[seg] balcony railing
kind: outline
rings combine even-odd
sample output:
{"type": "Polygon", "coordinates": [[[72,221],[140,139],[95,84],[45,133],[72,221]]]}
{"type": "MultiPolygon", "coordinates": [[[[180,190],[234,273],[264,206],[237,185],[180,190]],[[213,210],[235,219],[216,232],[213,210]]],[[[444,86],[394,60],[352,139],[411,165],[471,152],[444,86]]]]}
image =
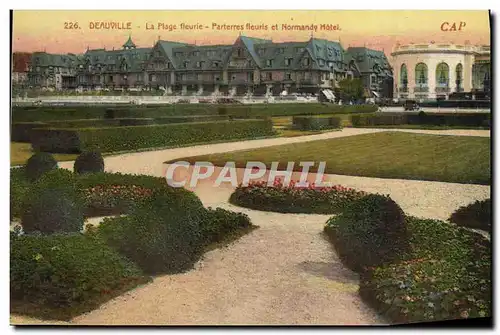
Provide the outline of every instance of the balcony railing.
{"type": "Polygon", "coordinates": [[[316,79],[300,79],[299,82],[302,85],[318,85],[318,80],[316,79]]]}
{"type": "Polygon", "coordinates": [[[435,92],[438,93],[449,93],[450,91],[450,87],[446,86],[438,86],[437,88],[436,86],[435,92]]]}
{"type": "Polygon", "coordinates": [[[429,92],[429,90],[428,86],[415,86],[414,88],[414,92],[417,93],[424,93],[429,92]]]}
{"type": "Polygon", "coordinates": [[[229,84],[236,85],[244,85],[253,84],[253,80],[247,79],[237,78],[235,79],[231,79],[229,80],[229,84]]]}
{"type": "Polygon", "coordinates": [[[399,87],[399,92],[403,93],[407,93],[408,91],[408,87],[401,87],[400,89],[399,87]]]}

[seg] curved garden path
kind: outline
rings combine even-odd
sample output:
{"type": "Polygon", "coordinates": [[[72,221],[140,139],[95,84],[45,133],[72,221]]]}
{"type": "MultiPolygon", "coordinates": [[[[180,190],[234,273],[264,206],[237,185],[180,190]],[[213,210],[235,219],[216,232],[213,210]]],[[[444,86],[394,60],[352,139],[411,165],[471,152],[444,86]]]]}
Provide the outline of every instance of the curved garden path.
{"type": "MultiPolygon", "coordinates": [[[[329,243],[323,238],[322,229],[329,215],[283,214],[257,211],[233,206],[226,202],[232,190],[227,188],[202,187],[194,190],[206,206],[219,207],[246,213],[259,228],[225,248],[209,251],[192,271],[181,274],[156,277],[152,283],[129,292],[105,304],[98,309],[75,318],[70,324],[87,325],[190,325],[227,324],[236,325],[319,324],[338,325],[379,324],[385,322],[361,301],[357,293],[358,277],[342,265],[329,243]]],[[[490,196],[490,186],[328,175],[329,179],[343,185],[361,190],[390,194],[407,214],[440,219],[445,219],[459,206],[490,196]]],[[[341,131],[301,137],[269,139],[218,144],[127,154],[105,158],[106,171],[146,174],[162,176],[164,161],[186,156],[221,152],[383,131],[388,129],[359,129],[347,128],[341,131]]],[[[411,132],[473,136],[489,136],[489,131],[442,131],[400,130],[411,132]]],[[[11,323],[39,323],[35,320],[12,315],[11,323]]],[[[73,162],[62,162],[59,166],[72,169],[73,162]]]]}

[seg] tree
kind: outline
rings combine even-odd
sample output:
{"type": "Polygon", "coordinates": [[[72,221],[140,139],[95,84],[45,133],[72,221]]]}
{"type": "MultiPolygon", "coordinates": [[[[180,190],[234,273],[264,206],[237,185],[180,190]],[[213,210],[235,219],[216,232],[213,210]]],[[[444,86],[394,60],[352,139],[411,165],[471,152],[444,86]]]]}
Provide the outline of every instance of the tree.
{"type": "Polygon", "coordinates": [[[359,79],[344,79],[339,82],[339,91],[343,100],[358,100],[363,97],[364,89],[362,81],[359,79]]]}

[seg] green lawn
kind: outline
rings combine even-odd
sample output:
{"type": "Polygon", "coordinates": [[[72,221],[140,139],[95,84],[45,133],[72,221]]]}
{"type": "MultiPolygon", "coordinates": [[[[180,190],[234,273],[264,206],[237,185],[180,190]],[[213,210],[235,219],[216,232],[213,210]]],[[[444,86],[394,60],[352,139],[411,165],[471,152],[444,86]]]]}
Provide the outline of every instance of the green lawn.
{"type": "Polygon", "coordinates": [[[222,166],[228,161],[235,161],[238,167],[244,167],[247,161],[263,161],[270,167],[272,161],[280,161],[280,168],[285,169],[287,162],[294,161],[298,172],[302,168],[297,164],[302,161],[326,162],[326,172],[334,174],[386,178],[425,180],[462,183],[485,184],[490,184],[491,180],[490,151],[490,138],[440,135],[414,134],[388,131],[380,133],[359,135],[327,140],[322,140],[226,153],[198,156],[178,159],[174,161],[184,160],[192,162],[199,161],[209,161],[216,165],[222,166]]]}

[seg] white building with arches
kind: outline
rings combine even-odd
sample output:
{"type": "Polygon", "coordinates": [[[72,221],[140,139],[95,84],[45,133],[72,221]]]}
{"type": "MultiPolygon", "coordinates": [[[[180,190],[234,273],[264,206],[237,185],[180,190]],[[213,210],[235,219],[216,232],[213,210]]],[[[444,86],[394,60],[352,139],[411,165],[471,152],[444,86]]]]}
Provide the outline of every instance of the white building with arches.
{"type": "Polygon", "coordinates": [[[451,93],[460,92],[488,91],[490,86],[490,46],[442,44],[432,42],[428,44],[420,44],[396,45],[391,55],[394,75],[394,98],[403,99],[429,100],[438,99],[448,99],[451,93]]]}

